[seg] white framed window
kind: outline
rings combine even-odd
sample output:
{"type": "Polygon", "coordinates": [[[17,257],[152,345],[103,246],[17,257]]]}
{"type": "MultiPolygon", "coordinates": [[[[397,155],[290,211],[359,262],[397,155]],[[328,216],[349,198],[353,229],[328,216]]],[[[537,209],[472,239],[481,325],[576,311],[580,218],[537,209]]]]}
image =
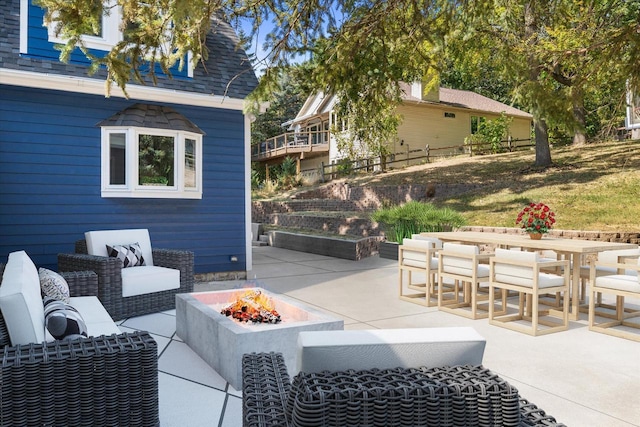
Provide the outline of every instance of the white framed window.
{"type": "Polygon", "coordinates": [[[202,135],[189,132],[163,129],[132,127],[102,127],[101,137],[102,141],[101,164],[101,197],[160,198],[202,199],[202,135]]]}
{"type": "MultiPolygon", "coordinates": [[[[88,33],[81,37],[87,48],[99,50],[108,51],[119,42],[122,41],[122,33],[119,28],[122,18],[120,9],[117,5],[115,0],[110,0],[102,6],[103,10],[101,26],[95,34],[88,33]]],[[[50,42],[63,44],[67,41],[55,35],[55,23],[48,27],[48,37],[50,42]]]]}

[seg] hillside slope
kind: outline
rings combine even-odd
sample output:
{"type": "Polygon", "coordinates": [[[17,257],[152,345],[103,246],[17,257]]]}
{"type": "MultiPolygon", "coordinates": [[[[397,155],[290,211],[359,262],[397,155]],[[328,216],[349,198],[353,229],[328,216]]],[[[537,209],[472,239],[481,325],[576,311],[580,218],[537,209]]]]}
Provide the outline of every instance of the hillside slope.
{"type": "MultiPolygon", "coordinates": [[[[626,141],[586,145],[579,147],[565,147],[552,149],[553,167],[542,170],[532,168],[535,156],[533,151],[471,157],[458,157],[440,160],[433,163],[392,170],[382,174],[353,176],[341,180],[352,186],[381,186],[411,184],[469,184],[473,191],[447,198],[434,197],[434,203],[453,208],[465,215],[469,225],[502,226],[513,227],[516,215],[524,205],[532,201],[543,201],[555,211],[558,219],[556,228],[563,229],[613,231],[640,231],[640,141],[626,141]]],[[[292,192],[279,194],[276,199],[287,199],[309,188],[299,188],[292,192]]]]}

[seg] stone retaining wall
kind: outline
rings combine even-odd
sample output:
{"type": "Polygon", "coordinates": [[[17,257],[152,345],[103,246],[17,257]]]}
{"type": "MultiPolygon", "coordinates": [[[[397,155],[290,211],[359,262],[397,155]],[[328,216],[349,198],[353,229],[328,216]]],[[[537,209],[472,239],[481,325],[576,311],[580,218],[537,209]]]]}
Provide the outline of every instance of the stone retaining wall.
{"type": "Polygon", "coordinates": [[[371,211],[378,208],[365,208],[359,202],[348,200],[314,199],[312,200],[267,201],[256,201],[252,202],[252,222],[271,224],[271,215],[276,214],[286,213],[322,211],[341,212],[348,212],[371,211]]]}
{"type": "MultiPolygon", "coordinates": [[[[576,239],[625,243],[640,244],[640,232],[622,232],[600,231],[563,230],[551,230],[548,234],[549,236],[576,239]]],[[[493,232],[497,233],[522,234],[523,232],[520,228],[498,227],[467,226],[461,228],[461,230],[468,231],[493,232]]]]}
{"type": "Polygon", "coordinates": [[[340,235],[347,235],[364,237],[380,235],[380,229],[376,223],[372,223],[369,219],[357,218],[343,218],[326,216],[322,216],[320,211],[318,216],[310,215],[271,214],[269,218],[269,223],[277,226],[313,230],[340,235]]]}
{"type": "Polygon", "coordinates": [[[447,198],[483,187],[478,184],[415,184],[388,186],[358,186],[352,187],[348,182],[330,183],[319,188],[299,193],[294,198],[299,199],[328,199],[357,201],[371,209],[376,209],[384,203],[392,203],[396,204],[414,200],[423,201],[433,198],[447,198]]]}

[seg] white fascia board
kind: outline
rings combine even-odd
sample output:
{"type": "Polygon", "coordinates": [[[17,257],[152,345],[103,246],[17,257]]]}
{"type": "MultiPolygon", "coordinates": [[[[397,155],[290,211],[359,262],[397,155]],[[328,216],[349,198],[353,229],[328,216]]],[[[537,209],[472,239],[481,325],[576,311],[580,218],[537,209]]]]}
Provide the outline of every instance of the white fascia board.
{"type": "MultiPolygon", "coordinates": [[[[0,68],[0,84],[56,90],[95,95],[105,95],[105,81],[97,79],[79,77],[0,68]]],[[[169,89],[130,84],[126,88],[129,98],[159,102],[242,111],[244,107],[244,100],[220,96],[180,91],[169,89]]],[[[111,89],[111,97],[126,98],[121,89],[115,85],[111,89]]]]}

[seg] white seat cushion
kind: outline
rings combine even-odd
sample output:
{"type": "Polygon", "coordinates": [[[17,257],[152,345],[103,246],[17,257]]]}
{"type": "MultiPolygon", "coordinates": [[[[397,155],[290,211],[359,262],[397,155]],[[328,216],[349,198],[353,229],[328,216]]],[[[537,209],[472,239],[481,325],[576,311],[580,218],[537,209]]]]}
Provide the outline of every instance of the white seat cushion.
{"type": "MultiPolygon", "coordinates": [[[[425,257],[423,252],[422,257],[419,259],[410,253],[410,251],[404,251],[403,254],[403,260],[402,264],[408,266],[426,269],[426,262],[425,257]]],[[[432,257],[430,261],[430,269],[435,272],[438,268],[438,258],[432,257]]]]}
{"type": "Polygon", "coordinates": [[[17,251],[9,254],[0,286],[0,307],[13,345],[45,342],[45,322],[43,301],[41,295],[40,283],[37,269],[25,251],[17,251]]]}
{"type": "Polygon", "coordinates": [[[108,257],[106,245],[126,245],[134,243],[138,243],[145,261],[145,266],[153,266],[152,249],[148,229],[125,229],[121,230],[110,230],[90,231],[85,233],[85,239],[87,246],[87,254],[108,257]]]}
{"type": "Polygon", "coordinates": [[[123,297],[126,297],[151,293],[172,289],[176,289],[180,287],[180,272],[179,270],[155,266],[139,266],[122,269],[122,275],[123,297]]]}
{"type": "Polygon", "coordinates": [[[596,287],[609,288],[609,289],[620,290],[630,292],[638,292],[640,295],[640,284],[636,276],[624,275],[607,275],[607,276],[596,277],[595,283],[596,287]]]}
{"type": "Polygon", "coordinates": [[[121,332],[97,297],[93,296],[87,296],[83,297],[72,297],[70,303],[82,316],[85,322],[89,336],[95,336],[116,334],[120,334],[121,332]]]}
{"type": "MultiPolygon", "coordinates": [[[[532,288],[533,286],[533,277],[520,277],[495,273],[495,280],[496,282],[532,288]]],[[[561,276],[545,273],[540,273],[538,280],[538,287],[541,288],[560,287],[564,285],[564,278],[561,276]]]]}

